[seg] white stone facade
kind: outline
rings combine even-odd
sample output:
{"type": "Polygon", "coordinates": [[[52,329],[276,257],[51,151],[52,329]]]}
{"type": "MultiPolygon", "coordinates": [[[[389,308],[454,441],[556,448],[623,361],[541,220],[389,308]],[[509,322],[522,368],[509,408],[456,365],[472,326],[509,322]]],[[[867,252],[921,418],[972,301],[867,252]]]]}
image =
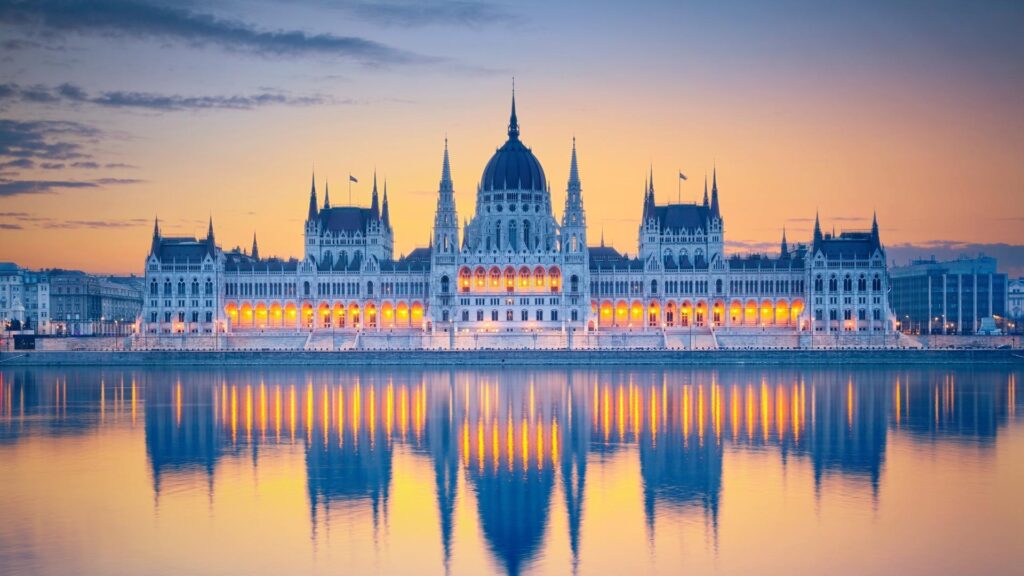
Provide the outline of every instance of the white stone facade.
{"type": "Polygon", "coordinates": [[[645,185],[636,256],[630,257],[601,244],[589,246],[580,171],[573,141],[564,209],[557,219],[542,166],[520,139],[514,101],[507,140],[487,165],[476,191],[476,212],[460,227],[446,141],[430,245],[395,260],[386,184],[381,205],[375,176],[371,207],[332,206],[325,187],[323,205],[318,202],[315,184],[311,185],[302,259],[260,258],[255,238],[251,251],[222,250],[215,244],[212,221],[206,238],[164,238],[157,225],[146,263],[146,295],[141,334],[298,333],[329,331],[336,334],[425,333],[433,335],[472,333],[492,335],[600,334],[607,332],[653,332],[664,337],[715,338],[715,334],[774,333],[792,338],[803,334],[888,333],[895,323],[889,308],[886,260],[876,221],[870,231],[823,234],[817,221],[811,242],[789,246],[784,233],[778,255],[728,256],[725,251],[725,230],[716,175],[702,203],[657,205],[654,198],[653,172],[645,185]]]}

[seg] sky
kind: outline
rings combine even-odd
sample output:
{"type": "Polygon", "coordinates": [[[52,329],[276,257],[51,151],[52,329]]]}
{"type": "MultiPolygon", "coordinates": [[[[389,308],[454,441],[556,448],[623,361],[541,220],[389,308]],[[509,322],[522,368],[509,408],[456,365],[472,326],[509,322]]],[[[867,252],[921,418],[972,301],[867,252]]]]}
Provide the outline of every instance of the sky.
{"type": "Polygon", "coordinates": [[[64,267],[103,273],[141,273],[156,216],[167,235],[204,235],[210,217],[223,247],[250,246],[255,232],[262,255],[300,256],[311,174],[315,170],[318,192],[329,182],[333,204],[348,202],[347,175],[352,174],[351,202],[368,206],[373,173],[387,181],[398,256],[428,242],[447,135],[460,217],[472,217],[476,184],[489,157],[505,140],[513,76],[522,138],[545,167],[557,216],[564,203],[572,139],[576,138],[591,245],[604,240],[624,252],[635,253],[644,179],[652,168],[658,203],[699,200],[705,175],[716,169],[729,248],[734,252],[775,251],[784,227],[791,243],[809,240],[816,211],[826,230],[864,229],[876,210],[883,240],[894,259],[984,253],[998,256],[1002,270],[1024,276],[1024,25],[1024,2],[1008,1],[721,2],[490,1],[454,0],[141,1],[0,1],[0,259],[33,268],[64,267]]]}

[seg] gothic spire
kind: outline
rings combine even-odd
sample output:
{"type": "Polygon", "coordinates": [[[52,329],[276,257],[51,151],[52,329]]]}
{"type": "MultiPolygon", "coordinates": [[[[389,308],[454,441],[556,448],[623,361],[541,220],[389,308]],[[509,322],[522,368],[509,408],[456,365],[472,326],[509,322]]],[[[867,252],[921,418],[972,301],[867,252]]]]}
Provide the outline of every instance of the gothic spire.
{"type": "Polygon", "coordinates": [[[578,170],[576,147],[576,140],[573,136],[570,172],[568,186],[570,190],[578,191],[581,187],[578,170]]]}
{"type": "Polygon", "coordinates": [[[823,239],[820,223],[819,213],[816,211],[813,240],[815,244],[820,243],[823,239]]]}
{"type": "Polygon", "coordinates": [[[440,186],[441,190],[449,191],[453,189],[448,147],[448,140],[445,136],[442,172],[440,186]]]}
{"type": "Polygon", "coordinates": [[[871,231],[873,240],[878,241],[879,239],[879,229],[877,219],[877,211],[874,211],[873,214],[872,226],[871,231]]]}
{"type": "Polygon", "coordinates": [[[253,237],[251,255],[253,259],[259,259],[259,253],[256,235],[255,231],[253,237]]]}
{"type": "Polygon", "coordinates": [[[325,195],[324,204],[323,208],[326,210],[331,208],[329,197],[329,192],[328,183],[326,179],[325,180],[325,195]]]}
{"type": "Polygon", "coordinates": [[[519,133],[520,131],[516,112],[515,97],[515,81],[513,76],[512,87],[512,93],[511,112],[508,130],[509,139],[518,139],[519,133]]]}
{"type": "Polygon", "coordinates": [[[705,173],[704,191],[703,202],[703,206],[706,208],[710,207],[709,206],[708,193],[708,186],[706,174],[705,173]]]}
{"type": "Polygon", "coordinates": [[[216,246],[214,236],[214,231],[212,219],[212,215],[210,215],[207,236],[205,241],[208,253],[214,254],[216,246]]]}
{"type": "Polygon", "coordinates": [[[717,180],[717,170],[716,166],[713,170],[712,190],[711,205],[711,211],[713,215],[718,216],[720,215],[720,210],[718,197],[717,180]]]}
{"type": "Polygon", "coordinates": [[[374,171],[371,204],[370,210],[373,218],[379,220],[380,216],[379,204],[378,195],[377,178],[376,171],[374,171]]]}
{"type": "Polygon", "coordinates": [[[782,236],[780,250],[780,256],[784,258],[788,257],[788,246],[786,234],[785,226],[783,227],[782,236]]]}
{"type": "Polygon", "coordinates": [[[312,176],[311,188],[309,206],[308,216],[308,220],[312,220],[316,219],[317,215],[317,202],[315,186],[315,171],[312,176]]]}
{"type": "Polygon", "coordinates": [[[158,251],[160,242],[160,235],[159,222],[158,217],[155,217],[154,222],[154,227],[152,240],[151,247],[151,254],[154,254],[158,251]]]}
{"type": "Polygon", "coordinates": [[[383,201],[382,210],[382,220],[383,224],[386,229],[390,229],[391,227],[390,223],[389,208],[387,189],[387,183],[385,178],[384,185],[383,201]]]}
{"type": "Polygon", "coordinates": [[[212,240],[214,237],[214,231],[212,219],[212,214],[209,218],[207,237],[208,240],[212,240]]]}

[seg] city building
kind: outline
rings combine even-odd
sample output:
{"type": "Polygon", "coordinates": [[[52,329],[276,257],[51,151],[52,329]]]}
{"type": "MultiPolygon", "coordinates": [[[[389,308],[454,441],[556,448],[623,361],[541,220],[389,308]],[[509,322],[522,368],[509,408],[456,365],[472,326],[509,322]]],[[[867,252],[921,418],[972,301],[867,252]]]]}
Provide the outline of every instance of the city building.
{"type": "Polygon", "coordinates": [[[24,270],[15,264],[8,262],[0,262],[0,331],[6,331],[20,328],[25,319],[24,284],[24,270]]]}
{"type": "Polygon", "coordinates": [[[990,257],[979,256],[949,261],[917,260],[906,266],[893,268],[890,272],[892,291],[890,299],[900,330],[906,333],[925,334],[975,334],[981,329],[986,318],[993,320],[998,328],[1002,328],[1007,314],[1007,275],[997,272],[996,260],[990,257]]]}
{"type": "Polygon", "coordinates": [[[50,270],[48,274],[50,287],[50,316],[52,333],[60,335],[125,335],[132,331],[142,309],[141,281],[122,278],[91,275],[80,271],[50,270]]]}
{"type": "Polygon", "coordinates": [[[1024,319],[1024,276],[1011,281],[1008,287],[1008,298],[1007,315],[1015,325],[1014,328],[1018,327],[1024,319]]]}
{"type": "Polygon", "coordinates": [[[23,278],[25,301],[25,318],[24,329],[31,330],[36,334],[46,335],[51,333],[50,301],[50,293],[49,274],[44,271],[37,271],[25,270],[23,278]]]}
{"type": "Polygon", "coordinates": [[[156,221],[145,267],[146,296],[142,318],[144,334],[193,334],[323,330],[446,333],[644,332],[826,334],[889,333],[895,325],[889,306],[886,255],[875,218],[870,229],[826,234],[817,219],[810,242],[790,245],[783,230],[777,255],[728,255],[725,250],[724,195],[713,170],[710,192],[706,181],[703,202],[657,204],[652,169],[637,199],[643,217],[638,224],[638,248],[632,257],[600,242],[589,244],[581,171],[573,139],[562,217],[555,215],[550,185],[540,161],[522,140],[513,93],[506,140],[487,163],[477,186],[475,212],[460,226],[447,139],[444,148],[430,244],[396,259],[386,181],[381,196],[375,175],[370,207],[332,204],[326,184],[321,204],[314,179],[309,191],[302,259],[263,258],[254,235],[251,250],[223,250],[216,244],[212,218],[205,237],[165,237],[156,221]]]}

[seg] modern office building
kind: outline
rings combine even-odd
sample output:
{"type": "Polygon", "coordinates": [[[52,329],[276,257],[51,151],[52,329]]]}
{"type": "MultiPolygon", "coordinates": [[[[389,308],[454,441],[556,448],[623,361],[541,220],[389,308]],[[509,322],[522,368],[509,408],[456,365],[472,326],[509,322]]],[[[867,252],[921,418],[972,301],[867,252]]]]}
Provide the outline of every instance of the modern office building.
{"type": "Polygon", "coordinates": [[[983,319],[993,319],[997,327],[1002,328],[1007,314],[1007,276],[998,272],[996,260],[990,257],[979,256],[949,261],[917,260],[906,266],[892,268],[889,273],[892,290],[890,300],[900,330],[907,333],[924,334],[976,334],[981,327],[983,319]]]}

